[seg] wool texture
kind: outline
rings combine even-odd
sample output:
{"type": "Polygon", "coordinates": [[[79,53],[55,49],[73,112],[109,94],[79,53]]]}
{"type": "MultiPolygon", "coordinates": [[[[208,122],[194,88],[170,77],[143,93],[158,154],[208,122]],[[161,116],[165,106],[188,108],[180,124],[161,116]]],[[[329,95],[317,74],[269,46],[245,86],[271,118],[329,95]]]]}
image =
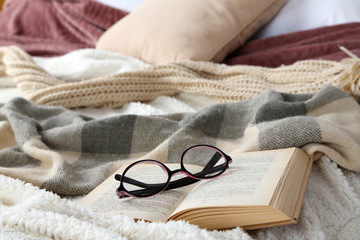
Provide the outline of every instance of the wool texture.
{"type": "Polygon", "coordinates": [[[51,75],[35,63],[30,55],[17,47],[1,47],[0,52],[0,74],[12,77],[27,99],[38,104],[62,106],[69,108],[82,107],[104,107],[113,108],[120,107],[131,101],[149,101],[163,95],[172,96],[180,92],[185,92],[204,95],[222,102],[231,102],[245,100],[256,96],[266,90],[273,90],[286,93],[316,93],[325,83],[341,88],[357,99],[360,95],[359,87],[360,69],[360,60],[356,57],[348,58],[341,61],[307,60],[299,61],[291,65],[272,68],[245,65],[231,66],[206,62],[199,62],[191,61],[177,62],[161,65],[153,65],[140,70],[91,78],[75,82],[61,80],[51,75]]]}

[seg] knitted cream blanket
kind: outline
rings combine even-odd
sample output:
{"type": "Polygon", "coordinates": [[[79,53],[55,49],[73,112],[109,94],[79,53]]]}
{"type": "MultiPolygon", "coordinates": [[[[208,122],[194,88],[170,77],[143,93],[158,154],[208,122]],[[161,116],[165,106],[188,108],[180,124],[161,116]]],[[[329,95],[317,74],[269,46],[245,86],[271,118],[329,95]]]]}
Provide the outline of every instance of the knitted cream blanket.
{"type": "Polygon", "coordinates": [[[29,55],[17,47],[1,47],[0,52],[0,76],[8,76],[12,77],[27,99],[37,104],[56,105],[72,108],[84,106],[103,107],[119,107],[130,101],[148,101],[162,95],[173,95],[182,91],[209,96],[221,102],[238,101],[251,98],[268,89],[289,93],[313,93],[318,91],[323,84],[330,84],[340,88],[356,97],[360,96],[359,86],[360,62],[356,55],[340,62],[317,60],[311,60],[299,61],[293,65],[271,68],[243,65],[229,66],[207,62],[199,62],[187,61],[147,67],[140,70],[86,79],[82,81],[70,82],[64,81],[53,76],[37,65],[29,55]]]}

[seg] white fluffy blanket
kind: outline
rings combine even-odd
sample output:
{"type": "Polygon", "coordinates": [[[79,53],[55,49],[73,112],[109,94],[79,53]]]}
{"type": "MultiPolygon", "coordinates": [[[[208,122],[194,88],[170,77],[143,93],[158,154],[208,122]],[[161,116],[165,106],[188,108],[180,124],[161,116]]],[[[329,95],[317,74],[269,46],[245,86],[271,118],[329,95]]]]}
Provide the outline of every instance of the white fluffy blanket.
{"type": "Polygon", "coordinates": [[[184,222],[155,223],[135,222],[130,218],[122,215],[109,217],[102,213],[88,211],[72,200],[62,199],[54,194],[17,180],[0,175],[0,239],[112,239],[241,239],[357,239],[360,235],[360,174],[340,169],[338,166],[325,157],[316,162],[312,171],[299,223],[295,225],[278,227],[248,232],[244,232],[240,228],[224,231],[207,231],[184,222]]]}

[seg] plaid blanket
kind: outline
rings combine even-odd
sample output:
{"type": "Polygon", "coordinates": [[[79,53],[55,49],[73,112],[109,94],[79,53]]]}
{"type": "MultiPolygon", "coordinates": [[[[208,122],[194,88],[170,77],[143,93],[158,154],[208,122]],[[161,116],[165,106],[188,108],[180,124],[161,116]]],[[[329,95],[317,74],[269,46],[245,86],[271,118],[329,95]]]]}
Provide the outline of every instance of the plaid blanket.
{"type": "Polygon", "coordinates": [[[216,104],[194,113],[187,113],[157,116],[127,115],[119,115],[103,118],[91,118],[61,107],[43,106],[31,103],[19,97],[0,107],[0,173],[8,176],[26,181],[61,195],[82,195],[88,193],[124,163],[144,158],[153,158],[165,162],[178,162],[183,151],[188,147],[195,144],[211,144],[219,147],[230,155],[234,152],[239,152],[292,147],[300,147],[310,154],[324,154],[344,168],[360,171],[360,108],[358,102],[338,88],[325,85],[317,94],[288,94],[272,91],[267,91],[257,97],[240,102],[216,104]]]}

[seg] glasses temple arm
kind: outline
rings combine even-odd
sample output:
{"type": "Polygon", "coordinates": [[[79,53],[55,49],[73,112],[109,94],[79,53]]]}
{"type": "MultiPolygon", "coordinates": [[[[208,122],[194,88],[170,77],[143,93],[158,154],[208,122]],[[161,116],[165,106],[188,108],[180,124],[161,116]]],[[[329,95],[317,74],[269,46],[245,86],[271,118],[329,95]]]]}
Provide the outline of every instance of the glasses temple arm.
{"type": "MultiPolygon", "coordinates": [[[[123,181],[143,188],[145,189],[141,189],[132,191],[132,194],[147,194],[148,192],[152,192],[151,188],[154,188],[162,186],[164,184],[148,184],[132,179],[133,178],[124,177],[123,181]]],[[[173,189],[189,185],[199,181],[199,179],[197,179],[190,177],[185,177],[174,181],[170,182],[166,188],[165,187],[164,191],[173,189]]],[[[218,166],[214,168],[197,174],[194,176],[201,177],[204,175],[217,171],[222,168],[224,167],[222,166],[218,166]]],[[[116,180],[120,181],[121,177],[121,175],[116,173],[115,178],[116,180]]]]}
{"type": "Polygon", "coordinates": [[[206,166],[205,166],[203,170],[205,170],[205,171],[210,169],[214,167],[215,165],[219,160],[222,156],[222,154],[218,152],[217,151],[209,161],[206,166]]]}
{"type": "MultiPolygon", "coordinates": [[[[196,182],[200,180],[189,177],[185,177],[171,182],[169,184],[165,190],[167,190],[179,187],[188,185],[196,182]]],[[[146,191],[146,188],[156,188],[161,186],[164,184],[148,184],[132,179],[133,178],[124,177],[123,182],[124,182],[140,187],[144,188],[145,189],[137,190],[135,191],[138,192],[146,191]]],[[[116,174],[115,177],[116,180],[120,181],[121,177],[121,175],[120,174],[116,174]]]]}
{"type": "Polygon", "coordinates": [[[157,186],[155,185],[160,185],[162,184],[147,184],[140,181],[134,180],[136,179],[129,178],[125,176],[125,177],[119,174],[116,174],[115,177],[116,180],[121,181],[122,176],[123,177],[122,181],[136,186],[144,188],[148,188],[149,186],[150,185],[154,186],[155,187],[157,186]]]}
{"type": "MultiPolygon", "coordinates": [[[[189,185],[198,181],[200,180],[188,177],[185,177],[172,182],[168,183],[170,184],[163,190],[165,191],[181,187],[189,185]]],[[[153,190],[149,188],[152,188],[157,187],[153,185],[162,185],[160,184],[146,184],[148,185],[152,185],[146,189],[142,189],[131,191],[132,194],[137,195],[143,194],[146,195],[149,193],[153,192],[153,190]]],[[[123,197],[127,197],[126,194],[125,196],[121,196],[123,197]]]]}

